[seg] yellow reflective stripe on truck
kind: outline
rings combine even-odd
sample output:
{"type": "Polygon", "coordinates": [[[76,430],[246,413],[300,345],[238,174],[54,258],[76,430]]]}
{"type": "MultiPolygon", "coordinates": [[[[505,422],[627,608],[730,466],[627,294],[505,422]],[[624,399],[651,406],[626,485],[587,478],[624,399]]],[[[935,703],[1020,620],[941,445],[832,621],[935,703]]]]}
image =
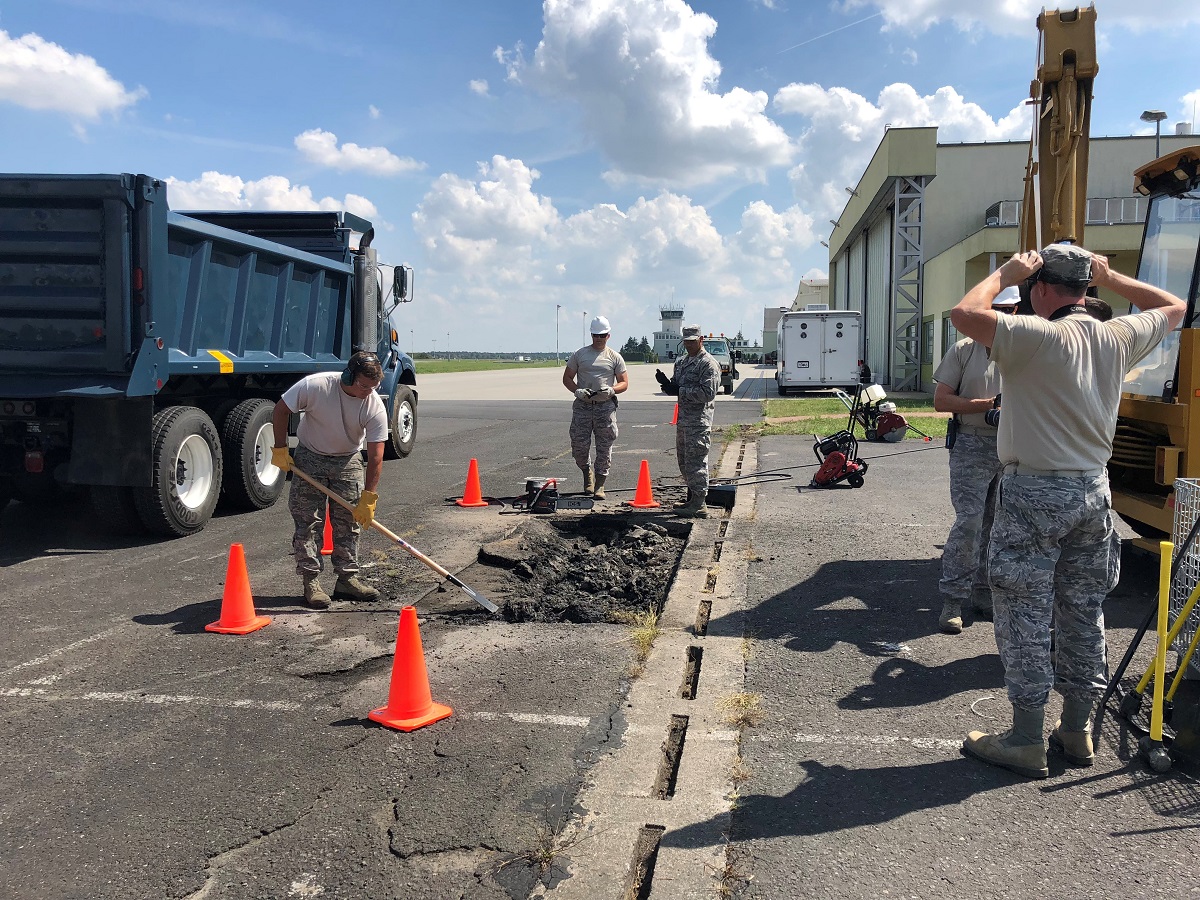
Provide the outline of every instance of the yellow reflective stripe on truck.
{"type": "Polygon", "coordinates": [[[229,357],[217,350],[207,350],[206,352],[218,360],[219,364],[219,371],[223,374],[232,373],[234,368],[233,362],[229,357]]]}

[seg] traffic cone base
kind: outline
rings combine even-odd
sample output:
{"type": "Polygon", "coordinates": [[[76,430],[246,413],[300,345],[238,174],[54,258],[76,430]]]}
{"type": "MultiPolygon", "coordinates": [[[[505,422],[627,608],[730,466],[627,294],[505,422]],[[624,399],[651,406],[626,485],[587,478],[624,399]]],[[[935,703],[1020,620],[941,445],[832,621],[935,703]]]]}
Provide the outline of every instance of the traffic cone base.
{"type": "Polygon", "coordinates": [[[674,411],[672,420],[669,424],[673,426],[677,426],[678,422],[679,407],[677,402],[674,407],[674,411]]]}
{"type": "Polygon", "coordinates": [[[469,463],[467,480],[463,497],[454,501],[457,505],[467,508],[474,508],[485,507],[489,505],[482,497],[477,460],[473,458],[469,463]]]}
{"type": "Polygon", "coordinates": [[[648,460],[642,460],[640,466],[639,477],[634,500],[628,501],[628,505],[635,508],[657,508],[661,505],[653,499],[653,495],[648,464],[648,460]]]}
{"type": "Polygon", "coordinates": [[[453,713],[450,707],[432,701],[415,607],[406,605],[401,612],[387,706],[373,710],[368,715],[369,719],[390,728],[408,732],[444,719],[453,713]]]}
{"type": "Polygon", "coordinates": [[[245,634],[258,630],[271,622],[270,616],[256,616],[245,561],[243,545],[239,543],[231,544],[219,621],[205,626],[206,631],[223,634],[245,634]]]}
{"type": "Polygon", "coordinates": [[[325,518],[323,536],[323,546],[321,550],[321,555],[326,556],[331,556],[333,552],[333,537],[329,503],[327,503],[325,511],[325,518]]]}

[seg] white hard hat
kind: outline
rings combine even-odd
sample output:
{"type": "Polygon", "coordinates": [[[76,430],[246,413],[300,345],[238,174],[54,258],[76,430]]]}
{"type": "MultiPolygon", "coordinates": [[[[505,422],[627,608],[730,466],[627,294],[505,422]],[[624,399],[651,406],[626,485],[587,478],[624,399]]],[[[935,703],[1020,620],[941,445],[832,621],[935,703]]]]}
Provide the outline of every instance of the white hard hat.
{"type": "Polygon", "coordinates": [[[590,324],[590,333],[594,335],[607,334],[611,332],[610,324],[607,318],[603,316],[598,316],[593,318],[590,324]]]}
{"type": "Polygon", "coordinates": [[[994,299],[991,305],[1005,307],[1018,305],[1020,301],[1019,289],[1015,286],[1010,286],[1002,290],[994,299]]]}

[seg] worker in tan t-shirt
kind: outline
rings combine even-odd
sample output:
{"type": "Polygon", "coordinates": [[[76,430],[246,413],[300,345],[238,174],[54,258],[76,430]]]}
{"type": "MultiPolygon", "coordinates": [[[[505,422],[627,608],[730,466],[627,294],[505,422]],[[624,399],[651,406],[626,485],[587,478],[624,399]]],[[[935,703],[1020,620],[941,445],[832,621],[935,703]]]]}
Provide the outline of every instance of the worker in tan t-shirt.
{"type": "Polygon", "coordinates": [[[1049,738],[1072,765],[1090,766],[1095,758],[1090,730],[1092,706],[1107,684],[1102,603],[1120,570],[1112,542],[1111,501],[1107,475],[1124,375],[1183,321],[1184,301],[1162,290],[1110,270],[1107,259],[1075,246],[1061,244],[1017,255],[970,291],[950,313],[957,330],[990,347],[1005,384],[998,433],[998,456],[1005,465],[988,554],[996,636],[1013,713],[1013,728],[1001,734],[970,732],[962,748],[967,754],[1035,779],[1048,776],[1044,716],[1051,687],[1064,696],[1062,716],[1049,738]],[[1113,291],[1142,312],[1101,322],[1090,314],[1084,299],[1088,283],[1113,291]],[[1035,316],[997,316],[990,305],[1000,290],[1026,282],[1035,316]],[[1053,665],[1050,652],[1052,617],[1057,641],[1053,665]]]}
{"type": "MultiPolygon", "coordinates": [[[[951,499],[956,516],[943,550],[940,592],[944,598],[938,624],[944,633],[959,634],[963,629],[962,607],[969,603],[979,618],[992,618],[992,602],[987,580],[986,551],[994,510],[994,489],[1003,471],[996,452],[997,426],[988,423],[985,414],[997,406],[1002,380],[987,347],[967,337],[950,347],[934,373],[935,389],[934,406],[937,411],[954,413],[948,439],[951,499]]],[[[1017,288],[1008,288],[995,298],[991,309],[1006,314],[1014,313],[1020,300],[1017,288]]]]}
{"type": "Polygon", "coordinates": [[[612,331],[607,317],[597,316],[590,323],[591,344],[575,351],[567,362],[562,379],[564,386],[575,395],[569,432],[573,456],[583,475],[584,493],[601,500],[605,499],[605,484],[611,461],[611,449],[619,433],[616,417],[617,403],[616,396],[628,389],[628,374],[626,364],[621,354],[606,345],[612,331]],[[596,447],[594,469],[589,458],[593,435],[596,447]]]}

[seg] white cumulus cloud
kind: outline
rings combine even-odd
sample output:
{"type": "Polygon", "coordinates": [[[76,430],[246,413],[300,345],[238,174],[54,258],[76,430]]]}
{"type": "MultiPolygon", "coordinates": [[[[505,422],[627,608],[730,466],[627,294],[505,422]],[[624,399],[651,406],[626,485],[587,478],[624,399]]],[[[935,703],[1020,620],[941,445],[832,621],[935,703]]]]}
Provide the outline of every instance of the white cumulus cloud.
{"type": "Polygon", "coordinates": [[[489,85],[487,79],[474,79],[469,81],[468,87],[475,94],[485,97],[489,95],[489,85]]]}
{"type": "Polygon", "coordinates": [[[269,176],[256,180],[248,180],[215,171],[207,171],[197,179],[185,181],[172,177],[167,178],[169,204],[173,209],[216,210],[254,209],[261,210],[307,210],[348,211],[371,220],[376,226],[385,225],[380,219],[377,207],[368,199],[359,195],[347,194],[340,200],[328,196],[317,200],[308,186],[293,184],[284,176],[269,176]]]}
{"type": "Polygon", "coordinates": [[[426,165],[411,158],[399,157],[383,147],[363,147],[351,142],[345,142],[339,148],[336,134],[319,129],[310,129],[295,137],[294,144],[307,159],[320,165],[341,171],[357,170],[376,175],[395,175],[422,170],[426,165]]]}
{"type": "Polygon", "coordinates": [[[676,186],[699,185],[730,177],[762,182],[768,169],[788,165],[794,149],[785,131],[765,114],[768,95],[735,87],[722,93],[719,86],[720,66],[707,49],[717,27],[714,18],[695,11],[682,0],[544,0],[544,34],[531,59],[526,60],[519,47],[510,52],[497,51],[497,58],[507,65],[510,78],[544,94],[562,99],[579,107],[588,134],[614,166],[607,177],[676,186]]]}
{"type": "Polygon", "coordinates": [[[368,107],[368,112],[371,119],[376,120],[381,117],[381,110],[371,103],[368,107]]]}
{"type": "Polygon", "coordinates": [[[58,112],[76,119],[95,120],[106,114],[116,114],[136,103],[148,94],[142,87],[130,90],[112,76],[90,56],[72,53],[34,33],[15,38],[0,29],[0,99],[33,110],[58,112]]]}
{"type": "Polygon", "coordinates": [[[773,101],[778,111],[807,118],[809,126],[800,139],[804,161],[790,172],[797,197],[806,197],[806,204],[819,220],[835,216],[845,206],[844,188],[856,184],[888,127],[937,126],[939,142],[1027,140],[1031,129],[1030,111],[1021,103],[1004,116],[995,120],[976,103],[967,101],[953,87],[942,87],[930,95],[922,96],[909,84],[895,83],[884,88],[874,102],[844,87],[826,88],[817,84],[790,84],[779,90],[773,101]]]}

